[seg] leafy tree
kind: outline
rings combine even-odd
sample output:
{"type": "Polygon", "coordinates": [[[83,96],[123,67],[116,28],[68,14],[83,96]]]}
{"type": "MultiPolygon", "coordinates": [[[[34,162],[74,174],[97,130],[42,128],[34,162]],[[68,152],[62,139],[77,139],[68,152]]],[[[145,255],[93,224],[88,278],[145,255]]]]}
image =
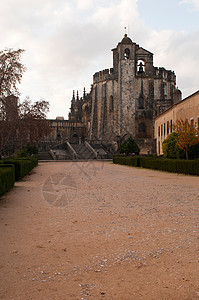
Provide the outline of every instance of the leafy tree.
{"type": "Polygon", "coordinates": [[[24,65],[20,62],[21,56],[24,51],[23,49],[13,50],[14,49],[10,49],[6,50],[0,51],[0,96],[1,100],[6,97],[13,94],[17,95],[18,94],[17,83],[20,83],[24,72],[26,69],[24,65]]]}
{"type": "Polygon", "coordinates": [[[185,151],[186,155],[186,159],[188,159],[188,152],[191,146],[195,145],[195,144],[199,143],[199,137],[198,135],[199,131],[196,125],[197,124],[190,124],[187,118],[184,122],[181,118],[179,121],[178,119],[174,125],[174,130],[178,133],[179,137],[177,143],[177,144],[179,148],[185,151]]]}
{"type": "Polygon", "coordinates": [[[180,158],[184,158],[185,154],[183,150],[181,150],[177,144],[179,138],[179,134],[176,132],[172,132],[163,142],[162,146],[163,152],[164,157],[173,159],[180,158]]]}
{"type": "Polygon", "coordinates": [[[134,140],[132,136],[130,136],[121,146],[119,149],[120,154],[121,153],[126,153],[124,154],[129,155],[130,153],[139,154],[140,152],[140,150],[138,146],[134,140]]]}

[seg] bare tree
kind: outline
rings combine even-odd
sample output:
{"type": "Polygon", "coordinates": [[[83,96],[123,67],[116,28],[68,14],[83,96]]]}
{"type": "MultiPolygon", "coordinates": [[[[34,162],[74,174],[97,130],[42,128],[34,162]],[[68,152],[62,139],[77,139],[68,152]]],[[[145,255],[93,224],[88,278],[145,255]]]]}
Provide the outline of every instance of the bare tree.
{"type": "Polygon", "coordinates": [[[18,94],[17,83],[21,83],[22,76],[26,69],[26,67],[20,62],[21,56],[24,51],[23,49],[14,50],[12,49],[8,49],[6,50],[0,51],[0,98],[2,99],[13,94],[16,95],[18,94]]]}
{"type": "Polygon", "coordinates": [[[1,152],[9,151],[14,147],[16,138],[16,133],[18,129],[19,118],[18,117],[18,97],[19,93],[17,87],[17,83],[20,83],[22,78],[23,73],[26,69],[24,65],[20,62],[22,53],[25,51],[21,49],[15,50],[11,49],[7,49],[0,51],[0,148],[1,152]]]}
{"type": "Polygon", "coordinates": [[[15,134],[17,130],[18,126],[18,119],[17,104],[18,98],[14,96],[9,96],[0,101],[0,148],[1,152],[6,152],[8,148],[13,150],[13,146],[15,145],[15,134]]]}
{"type": "Polygon", "coordinates": [[[42,138],[49,134],[51,130],[49,124],[48,120],[46,118],[47,113],[49,110],[49,102],[44,100],[38,101],[32,104],[28,96],[21,104],[16,96],[9,96],[4,99],[1,103],[0,110],[1,114],[0,125],[0,154],[10,154],[24,147],[28,144],[33,145],[39,143],[42,138]]]}
{"type": "Polygon", "coordinates": [[[42,99],[31,104],[29,97],[27,97],[23,103],[19,105],[20,130],[21,134],[21,138],[20,138],[23,145],[30,144],[39,143],[43,137],[47,136],[50,132],[51,131],[48,120],[47,121],[46,116],[49,110],[49,102],[42,99]]]}
{"type": "Polygon", "coordinates": [[[37,143],[46,135],[51,131],[47,120],[46,119],[46,115],[49,110],[49,102],[42,100],[31,104],[31,100],[27,97],[24,102],[20,103],[18,98],[19,94],[17,84],[20,83],[24,72],[25,72],[26,68],[20,61],[24,50],[22,49],[15,50],[11,49],[0,51],[0,156],[5,153],[9,154],[15,152],[15,150],[19,149],[29,144],[37,143]]]}

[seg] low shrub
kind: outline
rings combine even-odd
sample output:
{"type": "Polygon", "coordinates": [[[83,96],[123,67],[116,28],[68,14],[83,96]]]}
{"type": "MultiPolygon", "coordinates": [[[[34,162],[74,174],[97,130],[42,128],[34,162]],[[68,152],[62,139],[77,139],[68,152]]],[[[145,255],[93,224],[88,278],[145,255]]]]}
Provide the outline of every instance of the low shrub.
{"type": "Polygon", "coordinates": [[[27,145],[26,150],[27,148],[27,150],[30,155],[30,156],[34,154],[38,154],[38,148],[35,146],[27,145]]]}
{"type": "Polygon", "coordinates": [[[196,144],[191,146],[188,152],[189,159],[198,159],[199,157],[199,143],[196,144]]]}
{"type": "Polygon", "coordinates": [[[21,149],[21,150],[17,152],[16,157],[17,158],[25,158],[30,156],[30,155],[27,149],[25,148],[23,149],[21,149]]]}
{"type": "Polygon", "coordinates": [[[118,151],[120,152],[118,153],[126,153],[124,154],[129,155],[130,153],[134,154],[132,153],[139,155],[140,151],[139,147],[138,146],[132,136],[130,136],[120,147],[118,151]]]}
{"type": "Polygon", "coordinates": [[[6,193],[14,186],[15,178],[15,172],[14,165],[6,164],[2,164],[1,162],[0,167],[0,196],[4,195],[6,193]]]}
{"type": "Polygon", "coordinates": [[[26,147],[18,151],[16,155],[16,158],[28,158],[32,156],[33,155],[34,155],[38,154],[38,150],[36,146],[27,145],[26,147]]]}

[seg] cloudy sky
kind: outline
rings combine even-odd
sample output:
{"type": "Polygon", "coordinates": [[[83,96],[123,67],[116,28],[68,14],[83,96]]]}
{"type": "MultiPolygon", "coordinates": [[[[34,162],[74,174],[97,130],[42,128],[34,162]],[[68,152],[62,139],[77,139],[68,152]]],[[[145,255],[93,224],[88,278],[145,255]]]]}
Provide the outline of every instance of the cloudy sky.
{"type": "Polygon", "coordinates": [[[80,96],[82,95],[83,87],[89,92],[93,74],[100,70],[112,67],[112,50],[124,36],[124,27],[127,27],[127,32],[133,41],[154,54],[154,66],[175,70],[177,77],[177,84],[183,93],[184,98],[199,89],[199,0],[63,0],[6,0],[1,3],[0,12],[0,24],[1,50],[8,48],[21,48],[26,50],[23,56],[23,62],[26,66],[27,70],[18,89],[21,93],[21,100],[28,96],[34,101],[42,99],[50,101],[50,108],[49,119],[60,115],[67,119],[73,90],[79,90],[80,96]]]}

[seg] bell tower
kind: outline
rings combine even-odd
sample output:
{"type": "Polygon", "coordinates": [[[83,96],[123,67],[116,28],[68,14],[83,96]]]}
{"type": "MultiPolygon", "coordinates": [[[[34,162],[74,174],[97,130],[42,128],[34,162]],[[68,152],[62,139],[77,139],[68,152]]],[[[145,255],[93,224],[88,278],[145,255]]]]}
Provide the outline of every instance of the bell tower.
{"type": "Polygon", "coordinates": [[[118,79],[118,100],[119,114],[120,134],[121,136],[127,133],[134,135],[135,129],[135,105],[134,89],[133,89],[136,73],[136,43],[133,43],[131,39],[125,34],[121,42],[119,42],[116,49],[113,49],[113,58],[114,72],[117,73],[118,79]]]}

